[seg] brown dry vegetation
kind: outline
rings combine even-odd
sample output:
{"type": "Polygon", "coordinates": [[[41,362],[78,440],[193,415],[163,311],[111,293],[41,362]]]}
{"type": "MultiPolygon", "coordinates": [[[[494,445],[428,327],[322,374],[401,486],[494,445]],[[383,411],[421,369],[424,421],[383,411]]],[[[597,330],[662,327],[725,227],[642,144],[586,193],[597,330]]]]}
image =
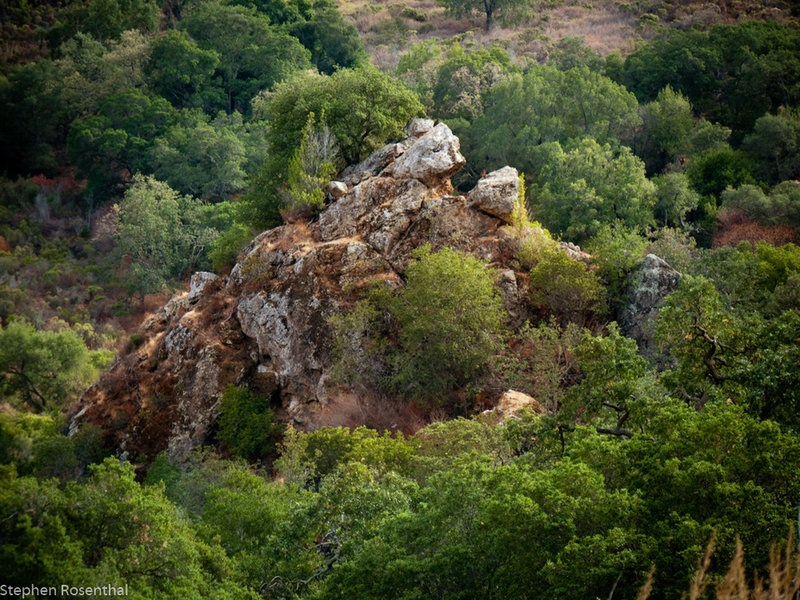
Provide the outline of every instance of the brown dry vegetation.
{"type": "MultiPolygon", "coordinates": [[[[699,600],[709,588],[714,588],[713,599],[718,600],[796,600],[800,591],[800,554],[792,530],[783,548],[775,543],[770,550],[770,558],[765,575],[754,574],[748,578],[744,551],[741,541],[737,539],[736,550],[727,572],[721,580],[714,582],[709,575],[708,570],[711,564],[715,546],[715,537],[710,540],[703,557],[698,561],[698,566],[689,589],[688,600],[699,600]]],[[[651,570],[636,600],[647,600],[654,586],[654,570],[651,570]]],[[[682,600],[688,597],[684,593],[682,600]]]]}
{"type": "Polygon", "coordinates": [[[623,55],[632,51],[641,40],[651,38],[659,24],[685,29],[696,25],[707,26],[719,23],[734,23],[746,19],[762,19],[783,22],[797,21],[800,15],[797,3],[786,0],[668,0],[531,0],[528,5],[510,18],[501,17],[489,33],[483,30],[483,15],[475,14],[470,18],[454,19],[434,0],[403,0],[399,2],[358,0],[338,0],[339,8],[361,33],[374,64],[384,69],[394,69],[400,55],[414,43],[431,38],[448,39],[460,35],[480,45],[494,42],[503,45],[512,55],[544,62],[552,46],[564,37],[582,37],[588,46],[605,56],[619,50],[623,55]]]}
{"type": "Polygon", "coordinates": [[[722,209],[717,217],[718,228],[713,238],[712,247],[717,248],[723,246],[736,246],[743,241],[749,242],[753,246],[760,241],[764,241],[775,246],[780,246],[790,243],[797,243],[800,239],[797,230],[785,224],[765,225],[748,219],[741,210],[729,209],[722,209]]]}

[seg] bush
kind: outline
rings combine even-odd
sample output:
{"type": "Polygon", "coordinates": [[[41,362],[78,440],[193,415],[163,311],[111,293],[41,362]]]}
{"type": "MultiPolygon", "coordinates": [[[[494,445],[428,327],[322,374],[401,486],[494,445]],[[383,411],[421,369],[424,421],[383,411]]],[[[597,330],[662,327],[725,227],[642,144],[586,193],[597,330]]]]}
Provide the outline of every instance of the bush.
{"type": "Polygon", "coordinates": [[[253,232],[251,228],[241,223],[234,223],[231,228],[220,235],[210,244],[209,256],[214,270],[219,273],[226,272],[231,269],[236,262],[240,252],[253,238],[253,232]]]}
{"type": "Polygon", "coordinates": [[[400,350],[394,358],[396,369],[392,384],[399,392],[412,396],[437,399],[470,381],[486,366],[488,360],[499,349],[503,315],[501,301],[493,285],[491,273],[474,257],[461,255],[448,247],[432,254],[428,245],[414,252],[415,259],[406,270],[407,284],[390,302],[390,310],[398,324],[400,350]]]}
{"type": "Polygon", "coordinates": [[[590,312],[602,312],[604,307],[602,301],[603,289],[596,274],[588,269],[584,264],[571,258],[560,248],[543,249],[536,266],[530,271],[530,298],[533,305],[555,316],[563,323],[574,322],[580,325],[586,322],[590,312]]]}
{"type": "Polygon", "coordinates": [[[277,440],[282,430],[281,425],[274,422],[274,413],[269,407],[268,399],[257,397],[248,390],[230,385],[222,395],[220,416],[217,422],[219,427],[218,438],[236,455],[252,461],[262,458],[275,450],[277,440]]]}

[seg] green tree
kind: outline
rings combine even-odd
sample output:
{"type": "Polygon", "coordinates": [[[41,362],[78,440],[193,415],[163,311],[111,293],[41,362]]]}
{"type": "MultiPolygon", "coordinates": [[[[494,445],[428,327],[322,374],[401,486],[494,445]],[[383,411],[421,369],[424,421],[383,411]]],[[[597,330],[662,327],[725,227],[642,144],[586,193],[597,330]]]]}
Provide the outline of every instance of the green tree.
{"type": "Polygon", "coordinates": [[[743,184],[755,183],[752,173],[752,161],[746,153],[740,150],[735,150],[726,145],[720,148],[708,150],[694,157],[690,162],[685,172],[695,190],[703,196],[708,195],[718,197],[728,187],[737,187],[743,184]]]}
{"type": "Polygon", "coordinates": [[[328,0],[315,0],[312,17],[307,20],[300,20],[291,27],[290,31],[311,54],[311,61],[320,73],[331,74],[338,68],[354,68],[367,63],[369,57],[356,27],[343,18],[335,3],[328,0]]]}
{"type": "Polygon", "coordinates": [[[166,184],[149,177],[137,175],[119,206],[119,224],[117,234],[117,252],[131,261],[126,283],[129,293],[138,292],[142,295],[161,289],[171,280],[186,277],[200,262],[208,245],[215,239],[217,232],[202,217],[202,204],[193,198],[181,195],[166,184]]]}
{"type": "Polygon", "coordinates": [[[756,156],[757,161],[753,168],[761,179],[771,184],[800,177],[800,115],[791,113],[791,111],[784,111],[776,116],[768,114],[761,117],[756,121],[752,132],[744,138],[742,148],[756,156]]]}
{"type": "Polygon", "coordinates": [[[589,242],[587,249],[592,255],[592,263],[598,267],[597,272],[605,284],[608,303],[614,314],[622,308],[627,300],[627,282],[629,274],[640,264],[647,244],[643,236],[622,226],[618,221],[610,225],[604,225],[589,242]]]}
{"type": "Polygon", "coordinates": [[[225,600],[235,598],[257,599],[259,595],[239,583],[231,562],[217,542],[201,542],[181,512],[164,497],[163,486],[143,486],[136,482],[133,465],[109,457],[102,464],[90,466],[91,476],[86,483],[70,483],[60,490],[55,480],[19,478],[5,474],[0,501],[3,514],[12,515],[0,525],[4,542],[0,555],[5,569],[4,578],[11,585],[48,585],[53,580],[77,586],[101,586],[117,581],[128,583],[130,597],[138,599],[162,595],[225,600]]]}
{"type": "Polygon", "coordinates": [[[649,173],[660,171],[668,164],[676,160],[680,154],[688,154],[690,147],[690,139],[694,124],[694,119],[691,105],[686,97],[668,86],[660,91],[657,99],[641,107],[642,125],[641,132],[636,142],[637,155],[643,158],[649,173]]]}
{"type": "Polygon", "coordinates": [[[230,385],[222,395],[220,407],[220,415],[217,422],[219,427],[218,438],[236,455],[251,461],[260,459],[274,451],[282,428],[274,420],[274,413],[270,408],[268,399],[258,397],[248,390],[230,385]]]}
{"type": "Polygon", "coordinates": [[[558,418],[593,424],[600,427],[599,431],[629,438],[633,437],[629,421],[642,399],[652,400],[654,395],[652,377],[647,377],[647,362],[639,355],[636,342],[620,334],[616,322],[611,322],[606,336],[593,336],[586,332],[574,351],[576,366],[583,377],[579,384],[568,389],[565,402],[558,418]]]}
{"type": "Polygon", "coordinates": [[[670,390],[682,397],[688,402],[702,406],[709,400],[718,399],[726,392],[739,396],[740,390],[733,383],[731,376],[743,350],[742,323],[726,310],[717,291],[711,281],[703,277],[686,276],[682,279],[679,289],[671,294],[659,314],[656,329],[656,338],[670,352],[677,362],[677,368],[664,374],[662,378],[670,390]]]}
{"type": "Polygon", "coordinates": [[[316,124],[314,114],[310,113],[301,142],[288,166],[286,184],[280,191],[282,202],[281,216],[287,221],[300,217],[307,218],[316,214],[324,208],[325,188],[338,170],[338,150],[335,138],[325,123],[323,114],[320,124],[316,124]]]}
{"type": "Polygon", "coordinates": [[[98,197],[105,198],[114,194],[116,186],[132,177],[135,172],[148,170],[148,153],[156,137],[176,120],[176,112],[168,102],[160,97],[149,96],[139,90],[133,89],[118,96],[109,97],[103,102],[98,115],[76,120],[71,127],[67,140],[67,152],[69,157],[78,167],[80,173],[88,178],[90,190],[98,197]]]}
{"type": "Polygon", "coordinates": [[[22,321],[15,320],[0,328],[0,393],[5,401],[30,408],[37,412],[57,411],[68,401],[74,398],[96,378],[100,368],[105,368],[112,358],[107,350],[89,351],[81,337],[69,328],[54,331],[40,330],[22,321]]]}
{"type": "Polygon", "coordinates": [[[485,30],[489,31],[498,13],[507,14],[524,4],[519,0],[442,0],[441,4],[445,7],[450,14],[457,17],[470,16],[474,13],[483,13],[485,16],[485,30]]]}
{"type": "Polygon", "coordinates": [[[655,186],[656,203],[654,209],[656,217],[661,219],[663,226],[676,226],[685,227],[684,219],[687,213],[697,208],[700,200],[699,194],[690,187],[690,181],[684,173],[669,173],[652,179],[655,186]]]}
{"type": "Polygon", "coordinates": [[[604,310],[602,287],[596,273],[587,269],[587,265],[570,257],[560,247],[543,247],[537,254],[536,261],[530,270],[529,281],[530,300],[534,307],[551,314],[565,326],[568,321],[583,326],[592,313],[598,313],[604,310]]]}
{"type": "Polygon", "coordinates": [[[176,107],[199,107],[207,110],[214,107],[225,108],[224,92],[213,84],[213,75],[220,62],[220,57],[216,50],[211,49],[205,50],[199,47],[195,41],[191,39],[185,31],[171,30],[152,40],[150,57],[145,69],[149,83],[154,91],[168,100],[176,107]]]}
{"type": "Polygon", "coordinates": [[[86,33],[101,43],[117,39],[125,31],[137,29],[143,32],[154,32],[158,30],[160,11],[158,4],[155,0],[89,0],[66,3],[65,10],[61,11],[59,21],[45,33],[50,47],[56,49],[65,41],[79,33],[86,33]]]}
{"type": "Polygon", "coordinates": [[[310,66],[308,51],[293,37],[278,29],[271,27],[269,19],[252,8],[214,3],[204,3],[194,8],[180,23],[180,29],[187,31],[201,49],[216,52],[219,58],[216,72],[222,80],[222,86],[227,98],[225,109],[229,111],[249,112],[249,100],[259,91],[267,89],[296,71],[310,66]]]}
{"type": "Polygon", "coordinates": [[[165,130],[163,134],[154,140],[150,154],[150,161],[153,175],[180,192],[193,195],[202,199],[229,199],[232,195],[245,189],[247,176],[245,170],[247,158],[246,151],[249,136],[238,113],[227,115],[221,113],[213,121],[198,111],[182,112],[179,122],[165,130]]]}
{"type": "Polygon", "coordinates": [[[642,232],[653,222],[652,209],[655,201],[654,186],[645,176],[644,164],[625,147],[615,152],[609,144],[601,145],[592,138],[583,138],[564,151],[557,142],[552,145],[550,154],[536,175],[537,187],[531,186],[528,196],[534,215],[551,231],[562,234],[571,241],[582,242],[597,233],[603,225],[609,225],[616,221],[632,230],[642,232]]]}
{"type": "Polygon", "coordinates": [[[57,164],[54,147],[64,140],[59,129],[62,124],[60,114],[64,105],[59,86],[58,68],[47,59],[19,65],[0,75],[0,162],[9,176],[41,172],[49,174],[55,172],[57,164]]]}
{"type": "Polygon", "coordinates": [[[391,299],[389,307],[392,315],[397,320],[399,351],[394,359],[396,372],[391,383],[401,394],[431,399],[440,399],[457,387],[468,383],[486,367],[487,362],[498,349],[503,331],[501,301],[493,285],[491,274],[480,261],[470,256],[463,256],[447,247],[433,254],[426,246],[414,252],[415,259],[406,270],[406,285],[391,299]]]}
{"type": "Polygon", "coordinates": [[[269,124],[267,139],[269,150],[268,158],[255,177],[247,196],[248,206],[246,220],[257,227],[273,226],[280,223],[280,189],[286,181],[289,164],[301,142],[310,113],[325,116],[325,121],[336,139],[343,161],[348,164],[362,159],[389,139],[402,137],[402,128],[410,117],[421,112],[421,106],[415,96],[395,80],[371,67],[365,67],[354,70],[342,69],[330,76],[303,74],[288,82],[279,85],[269,95],[261,95],[254,100],[254,118],[266,118],[269,124]]]}
{"type": "Polygon", "coordinates": [[[486,96],[485,111],[462,134],[463,151],[474,168],[492,170],[509,164],[527,173],[536,173],[547,158],[540,145],[551,142],[566,144],[570,139],[591,136],[600,144],[609,143],[615,145],[630,136],[640,121],[636,99],[631,93],[601,74],[591,71],[586,67],[574,68],[564,72],[548,65],[533,65],[524,76],[512,75],[493,87],[486,96]]]}
{"type": "Polygon", "coordinates": [[[580,37],[568,37],[560,38],[548,55],[548,64],[551,64],[560,70],[565,71],[575,68],[586,67],[592,71],[599,72],[603,72],[604,61],[601,55],[596,51],[586,45],[584,38],[580,37]]]}

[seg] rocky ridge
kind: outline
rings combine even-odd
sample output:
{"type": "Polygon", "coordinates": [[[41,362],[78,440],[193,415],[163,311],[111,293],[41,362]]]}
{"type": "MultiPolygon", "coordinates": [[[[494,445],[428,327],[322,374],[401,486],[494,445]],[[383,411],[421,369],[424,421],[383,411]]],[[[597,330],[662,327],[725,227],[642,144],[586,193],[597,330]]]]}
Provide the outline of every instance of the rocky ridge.
{"type": "MultiPolygon", "coordinates": [[[[434,251],[446,246],[475,255],[497,270],[497,283],[513,326],[529,318],[523,273],[514,270],[513,257],[520,233],[508,226],[518,191],[518,172],[509,166],[485,176],[467,196],[453,194],[450,177],[466,163],[459,151],[459,142],[446,125],[416,118],[406,127],[407,139],[383,147],[359,164],[348,167],[329,187],[329,205],[313,223],[289,223],[258,235],[245,250],[226,280],[210,273],[195,273],[189,291],[178,293],[140,328],[136,340],[142,342],[115,361],[110,370],[84,394],[70,425],[74,429],[89,421],[105,427],[110,443],[132,459],[140,455],[151,458],[163,449],[176,456],[203,443],[213,429],[222,392],[230,384],[243,385],[272,399],[280,418],[304,428],[314,428],[344,405],[369,400],[329,382],[331,341],[328,318],[351,307],[364,287],[379,280],[392,287],[403,286],[403,273],[414,249],[429,243],[434,251]]],[[[577,247],[563,247],[576,260],[588,258],[577,247]]]]}

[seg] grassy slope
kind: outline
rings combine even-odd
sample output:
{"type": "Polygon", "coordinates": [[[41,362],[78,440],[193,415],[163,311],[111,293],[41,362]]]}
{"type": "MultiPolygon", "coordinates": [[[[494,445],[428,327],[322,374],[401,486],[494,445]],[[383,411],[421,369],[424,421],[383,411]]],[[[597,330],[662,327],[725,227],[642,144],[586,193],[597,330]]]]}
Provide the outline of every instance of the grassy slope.
{"type": "Polygon", "coordinates": [[[532,0],[527,8],[511,18],[500,16],[497,25],[488,33],[483,30],[483,17],[477,14],[472,18],[453,19],[433,0],[408,0],[373,2],[366,0],[338,0],[341,12],[355,24],[361,33],[374,63],[384,69],[394,69],[399,57],[412,43],[432,38],[447,39],[460,35],[480,45],[495,41],[502,43],[512,55],[525,56],[541,61],[545,61],[550,48],[563,37],[581,36],[589,46],[604,55],[615,51],[630,52],[639,41],[653,35],[659,25],[682,28],[735,22],[746,19],[772,19],[784,22],[800,22],[800,7],[790,0],[556,0],[532,0]]]}

